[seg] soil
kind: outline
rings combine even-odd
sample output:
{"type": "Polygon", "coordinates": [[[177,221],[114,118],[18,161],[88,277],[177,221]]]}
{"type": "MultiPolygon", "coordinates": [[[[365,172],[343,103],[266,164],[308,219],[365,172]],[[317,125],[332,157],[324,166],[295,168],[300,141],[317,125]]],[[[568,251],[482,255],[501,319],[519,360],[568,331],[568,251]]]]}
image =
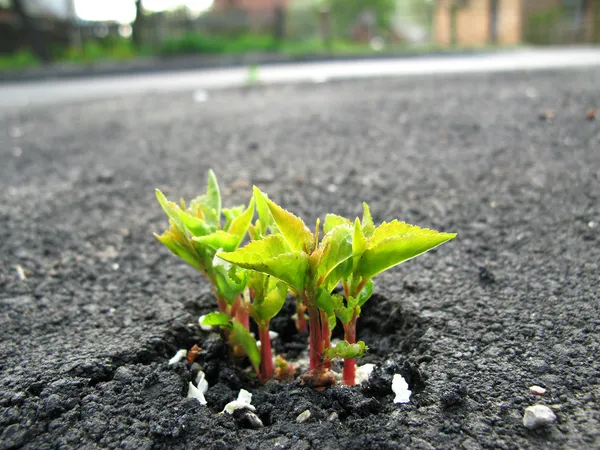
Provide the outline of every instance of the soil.
{"type": "MultiPolygon", "coordinates": [[[[600,180],[600,120],[587,120],[585,111],[600,104],[600,70],[583,69],[555,72],[409,78],[266,87],[211,92],[206,103],[194,103],[192,93],[109,99],[63,106],[25,109],[0,118],[0,247],[0,448],[238,449],[549,448],[600,448],[599,278],[600,180]],[[310,223],[328,212],[354,217],[367,200],[377,222],[392,218],[459,234],[457,239],[380,277],[359,322],[358,335],[371,349],[359,363],[373,362],[378,367],[368,384],[352,388],[337,386],[318,393],[295,382],[258,384],[243,365],[228,361],[227,348],[217,334],[199,330],[197,316],[216,309],[209,287],[195,271],[168,253],[151,235],[167,225],[153,194],[157,186],[170,196],[189,198],[203,190],[209,167],[218,174],[227,206],[247,202],[252,183],[310,223]],[[208,378],[207,407],[185,396],[197,366],[167,363],[178,349],[203,348],[197,362],[208,378]],[[225,404],[236,397],[240,388],[248,389],[264,426],[257,429],[246,413],[219,414],[225,404]],[[524,407],[536,404],[550,405],[557,415],[556,423],[533,431],[522,425],[524,407]],[[403,374],[413,393],[409,404],[394,404],[390,386],[393,373],[403,374]],[[312,414],[306,422],[297,424],[296,417],[307,409],[312,414]],[[548,391],[535,397],[528,388],[536,384],[548,391]]],[[[275,348],[293,358],[303,351],[306,339],[294,334],[290,318],[274,319],[272,327],[282,334],[275,348]]]]}

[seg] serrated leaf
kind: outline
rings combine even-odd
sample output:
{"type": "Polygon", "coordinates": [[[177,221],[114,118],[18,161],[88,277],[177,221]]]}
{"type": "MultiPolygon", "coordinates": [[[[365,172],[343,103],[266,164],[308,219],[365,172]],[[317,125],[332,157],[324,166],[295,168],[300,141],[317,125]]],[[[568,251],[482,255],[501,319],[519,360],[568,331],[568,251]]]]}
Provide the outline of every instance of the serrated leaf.
{"type": "Polygon", "coordinates": [[[335,314],[345,326],[347,324],[354,318],[355,310],[359,316],[359,311],[356,311],[357,303],[357,300],[351,296],[346,299],[347,304],[345,304],[342,296],[335,294],[332,296],[335,306],[335,314]]]}
{"type": "Polygon", "coordinates": [[[376,229],[368,243],[367,248],[358,263],[357,272],[366,280],[392,267],[417,256],[440,245],[445,242],[454,238],[456,234],[438,232],[434,230],[424,229],[395,220],[389,223],[384,223],[376,229]]]}
{"type": "Polygon", "coordinates": [[[361,307],[369,300],[372,295],[374,287],[374,284],[372,280],[369,280],[365,285],[359,294],[358,299],[357,306],[361,307]]]}
{"type": "Polygon", "coordinates": [[[325,220],[323,228],[325,233],[329,233],[332,230],[339,225],[351,225],[351,221],[341,216],[333,214],[327,214],[325,220]]]}
{"type": "Polygon", "coordinates": [[[337,345],[327,350],[327,354],[329,358],[336,358],[351,359],[359,357],[364,355],[368,349],[366,345],[362,340],[354,344],[351,344],[346,341],[340,341],[337,345]]]}
{"type": "Polygon", "coordinates": [[[306,253],[299,251],[290,251],[288,244],[281,235],[270,235],[261,240],[250,242],[248,245],[233,252],[219,254],[218,256],[226,261],[244,268],[254,270],[271,275],[286,283],[300,293],[304,288],[308,262],[308,257],[306,253]]]}
{"type": "Polygon", "coordinates": [[[257,344],[256,340],[242,324],[234,318],[230,320],[232,325],[230,336],[230,345],[241,345],[248,357],[256,372],[258,372],[261,360],[261,356],[257,344]]]}
{"type": "Polygon", "coordinates": [[[223,266],[215,265],[213,269],[217,289],[220,295],[226,299],[229,304],[232,304],[245,287],[247,282],[245,274],[242,270],[234,266],[229,269],[223,266]],[[240,274],[236,273],[240,270],[240,274]]]}
{"type": "Polygon", "coordinates": [[[363,202],[363,210],[362,227],[365,237],[370,238],[374,232],[375,226],[371,215],[369,205],[365,202],[363,202]]]}
{"type": "Polygon", "coordinates": [[[353,253],[352,234],[352,227],[347,224],[343,224],[336,227],[331,231],[325,235],[320,245],[328,249],[318,264],[318,275],[320,280],[328,280],[329,284],[334,283],[334,286],[344,277],[351,267],[344,267],[346,271],[336,271],[334,279],[330,277],[335,270],[343,263],[351,258],[353,253]]]}
{"type": "Polygon", "coordinates": [[[230,317],[228,314],[219,312],[213,312],[206,315],[203,319],[201,323],[203,325],[214,326],[218,326],[226,328],[231,328],[230,317]]]}
{"type": "Polygon", "coordinates": [[[181,209],[174,203],[169,201],[159,189],[156,189],[155,193],[158,201],[164,211],[170,219],[184,239],[187,241],[187,230],[184,224],[180,218],[181,209]]]}
{"type": "Polygon", "coordinates": [[[297,251],[301,251],[310,246],[313,240],[313,235],[309,229],[299,217],[284,209],[266,197],[259,189],[254,187],[256,195],[262,195],[264,200],[268,207],[274,222],[291,249],[297,251]]]}
{"type": "Polygon", "coordinates": [[[176,240],[173,237],[170,231],[166,231],[161,235],[155,234],[155,237],[164,245],[175,255],[179,257],[192,266],[201,271],[204,270],[197,256],[194,251],[190,249],[185,247],[176,240]]]}
{"type": "Polygon", "coordinates": [[[367,247],[367,240],[364,234],[362,225],[357,217],[354,223],[353,237],[352,240],[353,266],[353,271],[356,270],[359,261],[362,255],[367,247]]]}
{"type": "Polygon", "coordinates": [[[255,203],[254,199],[251,199],[250,203],[247,209],[240,215],[233,220],[230,226],[227,230],[228,233],[237,237],[238,241],[235,247],[236,248],[240,245],[246,233],[254,215],[255,203]]]}

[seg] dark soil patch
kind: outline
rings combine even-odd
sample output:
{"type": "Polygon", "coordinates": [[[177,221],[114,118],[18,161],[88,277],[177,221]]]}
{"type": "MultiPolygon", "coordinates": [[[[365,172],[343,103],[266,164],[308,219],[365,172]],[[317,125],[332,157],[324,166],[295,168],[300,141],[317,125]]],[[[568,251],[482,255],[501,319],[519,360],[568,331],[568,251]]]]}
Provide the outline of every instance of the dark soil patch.
{"type": "MultiPolygon", "coordinates": [[[[600,301],[598,294],[600,207],[600,122],[586,119],[586,111],[600,103],[600,71],[593,70],[388,80],[255,88],[211,93],[207,103],[194,104],[191,93],[115,99],[51,108],[28,109],[0,119],[0,228],[0,448],[283,449],[492,448],[597,448],[600,444],[600,368],[598,364],[600,301]],[[197,195],[209,166],[219,174],[228,206],[246,202],[253,182],[309,223],[329,212],[350,216],[360,213],[362,200],[369,202],[377,223],[394,216],[412,223],[458,233],[458,239],[381,277],[359,323],[358,334],[371,349],[361,362],[378,365],[369,383],[355,388],[337,386],[319,393],[294,382],[259,385],[244,363],[232,362],[219,334],[203,332],[197,325],[197,316],[215,309],[208,285],[151,238],[166,222],[152,194],[156,186],[172,197],[197,195]],[[242,387],[251,391],[262,428],[256,430],[243,411],[233,415],[218,414],[242,387]],[[559,420],[548,428],[529,430],[522,426],[523,408],[535,404],[551,405],[559,420]],[[206,407],[185,396],[198,367],[205,371],[210,385],[206,407]],[[409,404],[395,405],[390,387],[393,373],[403,374],[414,393],[409,404]],[[195,366],[167,363],[178,348],[203,347],[195,366]],[[543,397],[530,394],[531,384],[548,389],[543,397]],[[297,416],[308,409],[312,415],[305,423],[296,423],[297,416]],[[552,108],[553,119],[540,121],[538,115],[552,108]]],[[[294,333],[292,305],[272,325],[281,334],[275,349],[293,359],[305,349],[305,338],[294,333]]]]}

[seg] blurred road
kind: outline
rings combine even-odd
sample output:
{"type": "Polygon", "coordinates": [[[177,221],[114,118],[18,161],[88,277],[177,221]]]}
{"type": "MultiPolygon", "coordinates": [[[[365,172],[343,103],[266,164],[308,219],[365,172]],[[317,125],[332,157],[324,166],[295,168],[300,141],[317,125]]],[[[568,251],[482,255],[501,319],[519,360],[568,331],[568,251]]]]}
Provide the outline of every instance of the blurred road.
{"type": "MultiPolygon", "coordinates": [[[[260,67],[258,71],[258,80],[263,83],[316,82],[338,79],[372,77],[490,72],[554,69],[593,66],[600,66],[600,48],[551,48],[547,49],[528,49],[487,54],[388,59],[361,61],[344,61],[272,65],[260,67]]],[[[0,86],[0,110],[5,112],[28,106],[53,104],[152,92],[163,92],[187,90],[199,90],[198,99],[203,98],[202,90],[244,86],[250,79],[248,68],[235,68],[185,71],[149,74],[123,75],[66,80],[50,80],[19,83],[7,83],[0,86]]]]}

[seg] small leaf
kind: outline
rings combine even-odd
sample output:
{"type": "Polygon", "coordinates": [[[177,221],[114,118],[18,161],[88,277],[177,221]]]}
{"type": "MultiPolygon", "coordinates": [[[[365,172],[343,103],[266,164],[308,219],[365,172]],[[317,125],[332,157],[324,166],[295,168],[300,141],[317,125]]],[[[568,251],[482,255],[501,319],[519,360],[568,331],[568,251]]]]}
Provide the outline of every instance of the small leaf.
{"type": "MultiPolygon", "coordinates": [[[[348,297],[347,302],[347,306],[345,305],[343,297],[333,293],[332,297],[335,307],[335,314],[345,326],[347,324],[354,318],[354,316],[357,305],[357,301],[352,297],[348,297]]],[[[356,311],[358,316],[359,312],[360,311],[356,311]]]]}
{"type": "Polygon", "coordinates": [[[362,255],[367,247],[367,239],[363,233],[363,229],[361,223],[357,217],[354,224],[354,229],[352,242],[353,264],[353,271],[355,271],[357,267],[359,261],[362,255]]]}
{"type": "Polygon", "coordinates": [[[370,238],[375,230],[375,226],[371,215],[369,205],[365,202],[363,202],[363,208],[364,212],[363,213],[362,226],[364,235],[368,238],[370,238]]]}
{"type": "Polygon", "coordinates": [[[252,198],[248,207],[243,214],[240,215],[233,220],[230,226],[227,230],[228,233],[237,237],[238,241],[237,242],[236,248],[240,245],[246,233],[254,215],[255,202],[252,198]]]}
{"type": "Polygon", "coordinates": [[[330,358],[336,358],[351,359],[359,357],[364,355],[368,349],[368,348],[362,340],[354,344],[351,344],[346,341],[340,341],[336,346],[331,348],[327,350],[327,353],[330,358]]]}
{"type": "Polygon", "coordinates": [[[358,299],[358,303],[356,304],[360,307],[361,307],[369,300],[372,295],[374,287],[374,284],[372,280],[369,280],[365,285],[359,294],[358,299]]]}
{"type": "Polygon", "coordinates": [[[155,193],[160,205],[164,211],[171,220],[181,235],[183,236],[184,240],[187,240],[187,230],[180,218],[181,209],[174,203],[169,201],[159,189],[156,189],[155,193]]]}
{"type": "Polygon", "coordinates": [[[240,239],[236,236],[222,230],[218,230],[214,232],[205,236],[195,236],[192,238],[194,241],[206,246],[208,246],[215,250],[222,249],[226,252],[230,252],[236,250],[239,245],[240,239]]]}
{"type": "Polygon", "coordinates": [[[264,198],[268,198],[266,194],[262,193],[258,188],[254,187],[254,193],[253,197],[256,203],[256,207],[258,215],[258,222],[259,231],[261,236],[266,236],[268,228],[273,225],[273,219],[269,210],[269,208],[264,198]]]}
{"type": "Polygon", "coordinates": [[[244,204],[230,209],[224,208],[222,209],[222,213],[226,220],[226,222],[223,228],[223,229],[228,230],[233,220],[244,212],[246,208],[245,208],[244,204]]]}
{"type": "Polygon", "coordinates": [[[245,271],[234,266],[232,266],[228,271],[225,267],[217,265],[213,269],[217,289],[220,295],[226,299],[229,304],[233,304],[234,301],[243,290],[245,288],[247,280],[246,278],[245,271]]]}
{"type": "Polygon", "coordinates": [[[234,318],[235,319],[231,319],[232,329],[231,327],[230,342],[231,345],[241,345],[243,348],[255,370],[258,374],[261,360],[261,356],[257,344],[256,340],[242,324],[234,318]]]}
{"type": "Polygon", "coordinates": [[[239,249],[234,252],[218,254],[220,258],[244,268],[254,270],[271,275],[286,283],[298,292],[304,290],[308,261],[308,257],[306,253],[299,251],[296,252],[290,251],[289,247],[284,239],[281,235],[269,235],[265,239],[257,241],[253,241],[244,247],[239,249]]]}
{"type": "Polygon", "coordinates": [[[339,225],[350,225],[351,221],[341,216],[333,214],[327,214],[325,220],[323,228],[325,233],[329,233],[332,230],[339,225]]]}
{"type": "Polygon", "coordinates": [[[206,315],[203,319],[201,323],[202,325],[213,326],[218,326],[226,328],[231,328],[230,317],[228,314],[219,312],[213,312],[206,315]]]}
{"type": "Polygon", "coordinates": [[[328,317],[335,315],[335,303],[333,297],[334,295],[330,294],[326,289],[319,288],[316,298],[316,303],[319,309],[320,309],[326,313],[328,317]]]}
{"type": "Polygon", "coordinates": [[[449,233],[443,233],[428,229],[424,229],[395,220],[389,223],[384,223],[376,229],[369,243],[358,264],[357,271],[364,279],[370,278],[394,266],[421,254],[438,246],[445,242],[454,238],[457,234],[449,233]]]}
{"type": "MultiPolygon", "coordinates": [[[[336,227],[331,231],[325,235],[320,245],[328,249],[323,258],[319,261],[318,268],[319,279],[323,280],[327,280],[335,269],[343,263],[351,258],[353,253],[352,236],[352,227],[347,224],[343,224],[336,227]]],[[[352,266],[344,267],[345,271],[338,271],[334,274],[333,279],[328,279],[328,284],[336,285],[343,277],[349,275],[346,273],[352,266]]]]}
{"type": "Polygon", "coordinates": [[[166,231],[161,235],[155,234],[155,237],[164,245],[174,254],[179,257],[192,266],[201,271],[204,270],[197,256],[194,251],[190,249],[185,247],[172,237],[171,231],[166,231]]]}
{"type": "Polygon", "coordinates": [[[267,205],[277,227],[291,249],[297,251],[302,251],[310,245],[314,237],[311,232],[301,219],[278,205],[266,197],[259,189],[255,187],[255,195],[262,195],[267,205]]]}
{"type": "Polygon", "coordinates": [[[181,211],[179,215],[180,219],[193,236],[203,236],[209,234],[213,231],[202,219],[193,216],[189,214],[185,211],[181,211]]]}
{"type": "Polygon", "coordinates": [[[268,287],[265,295],[261,298],[255,297],[255,300],[252,305],[254,312],[260,320],[265,322],[270,320],[279,313],[285,302],[287,295],[287,291],[288,289],[286,284],[271,277],[267,283],[268,287]]]}
{"type": "Polygon", "coordinates": [[[218,220],[220,220],[222,203],[221,202],[221,198],[220,191],[217,179],[215,174],[211,168],[208,173],[207,190],[206,196],[207,204],[213,211],[218,220]]]}

